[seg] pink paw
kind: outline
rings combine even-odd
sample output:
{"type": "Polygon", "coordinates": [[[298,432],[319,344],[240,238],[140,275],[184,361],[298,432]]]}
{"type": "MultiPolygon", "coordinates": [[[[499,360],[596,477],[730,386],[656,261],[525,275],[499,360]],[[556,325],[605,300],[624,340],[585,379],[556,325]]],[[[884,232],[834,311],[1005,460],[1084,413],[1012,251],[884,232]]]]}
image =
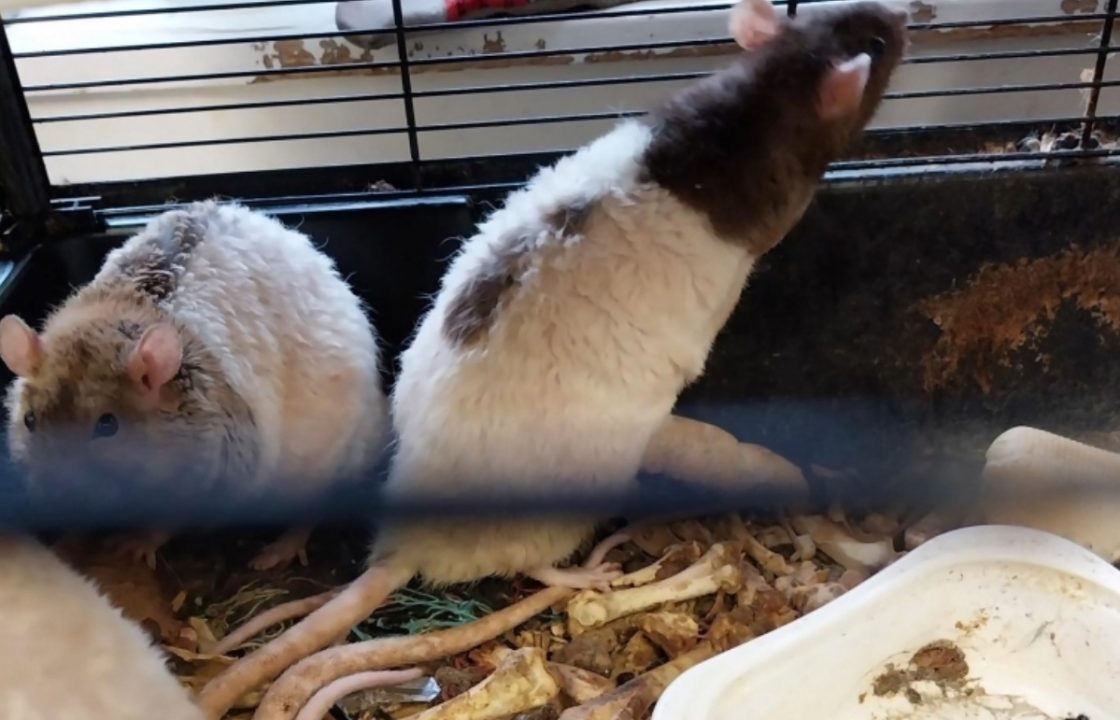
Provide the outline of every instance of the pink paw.
{"type": "Polygon", "coordinates": [[[294,560],[298,558],[301,565],[305,567],[309,564],[305,547],[303,543],[296,544],[282,539],[265,546],[249,563],[252,569],[258,571],[265,571],[275,569],[284,569],[294,560]]]}
{"type": "Polygon", "coordinates": [[[112,552],[119,557],[126,558],[134,562],[142,562],[154,571],[156,567],[158,550],[165,544],[167,538],[161,534],[146,534],[144,535],[122,535],[109,538],[106,543],[112,552]]]}
{"type": "Polygon", "coordinates": [[[582,570],[586,573],[587,585],[585,586],[602,592],[610,592],[610,583],[623,575],[622,567],[617,563],[609,563],[605,562],[590,569],[582,570]]]}
{"type": "Polygon", "coordinates": [[[530,574],[535,579],[552,587],[564,587],[572,589],[593,589],[605,592],[610,591],[610,583],[623,574],[620,566],[616,563],[602,563],[593,567],[587,568],[569,568],[565,569],[549,568],[530,574]]]}

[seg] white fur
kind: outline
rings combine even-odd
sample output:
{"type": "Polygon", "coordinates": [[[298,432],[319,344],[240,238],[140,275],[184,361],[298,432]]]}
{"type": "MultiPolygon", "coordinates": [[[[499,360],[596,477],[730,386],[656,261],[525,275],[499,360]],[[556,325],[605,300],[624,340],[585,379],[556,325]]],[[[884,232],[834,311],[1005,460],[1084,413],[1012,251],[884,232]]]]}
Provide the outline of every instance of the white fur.
{"type": "Polygon", "coordinates": [[[99,590],[39,543],[24,537],[0,536],[0,719],[15,720],[202,720],[203,715],[165,666],[164,658],[138,626],[124,618],[99,590]]]}
{"type": "MultiPolygon", "coordinates": [[[[253,412],[261,455],[254,487],[282,478],[327,480],[367,468],[382,448],[389,427],[388,404],[381,387],[376,335],[358,300],[329,257],[316,249],[306,235],[287,228],[273,218],[238,205],[220,206],[209,201],[189,208],[204,223],[206,238],[189,256],[177,289],[164,306],[167,313],[195,334],[217,355],[222,373],[253,412]]],[[[110,253],[93,283],[107,282],[132,252],[154,234],[170,233],[174,216],[166,214],[154,219],[147,229],[110,253]]]]}
{"type": "MultiPolygon", "coordinates": [[[[517,493],[623,491],[634,478],[649,438],[669,414],[681,389],[701,374],[713,340],[735,306],[754,260],[746,248],[717,238],[707,219],[686,207],[661,188],[638,183],[639,161],[651,132],[638,122],[628,122],[537,176],[528,188],[518,192],[467,241],[443,279],[441,292],[404,355],[392,403],[398,443],[388,488],[401,497],[508,497],[517,493]],[[531,265],[477,350],[452,346],[442,331],[447,306],[511,232],[527,233],[534,248],[531,265]],[[584,237],[559,239],[543,221],[557,209],[606,195],[586,221],[584,237]]],[[[391,529],[386,541],[434,583],[455,582],[493,573],[508,574],[558,562],[572,552],[589,527],[587,521],[544,523],[527,520],[505,523],[423,525],[391,529]]]]}

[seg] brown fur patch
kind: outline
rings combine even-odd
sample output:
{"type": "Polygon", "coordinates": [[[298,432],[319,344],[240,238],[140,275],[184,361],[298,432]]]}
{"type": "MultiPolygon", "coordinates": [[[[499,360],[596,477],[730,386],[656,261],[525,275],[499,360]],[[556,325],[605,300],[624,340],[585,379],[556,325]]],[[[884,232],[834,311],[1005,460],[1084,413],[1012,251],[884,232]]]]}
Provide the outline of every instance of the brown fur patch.
{"type": "Polygon", "coordinates": [[[495,321],[503,298],[516,284],[523,269],[523,260],[526,253],[524,237],[518,236],[501,243],[502,247],[491,256],[474,277],[465,284],[447,307],[443,325],[444,335],[454,346],[467,346],[475,344],[488,330],[495,321]]]}
{"type": "Polygon", "coordinates": [[[572,236],[582,234],[591,212],[595,205],[591,201],[583,204],[562,206],[544,218],[546,223],[557,237],[572,236]]]}
{"type": "MultiPolygon", "coordinates": [[[[496,249],[471,280],[466,283],[447,307],[443,325],[444,335],[453,345],[463,347],[475,344],[483,338],[498,317],[503,300],[518,283],[526,268],[532,238],[526,232],[515,232],[500,241],[496,249]]],[[[544,218],[547,233],[556,239],[581,235],[595,203],[560,206],[544,218]]]]}
{"type": "Polygon", "coordinates": [[[188,257],[204,236],[203,230],[189,211],[179,211],[172,214],[174,223],[171,232],[155,234],[134,254],[123,261],[119,269],[124,279],[134,285],[140,292],[158,302],[166,298],[173,293],[182,274],[188,257]]]}
{"type": "Polygon", "coordinates": [[[731,67],[689,87],[651,117],[654,137],[644,156],[644,180],[659,184],[693,209],[707,216],[716,232],[729,241],[746,244],[756,256],[774,247],[797,219],[824,171],[852,142],[875,111],[905,47],[903,17],[875,3],[860,3],[795,19],[768,45],[752,53],[743,53],[731,67]],[[816,111],[821,83],[833,62],[867,52],[876,38],[886,42],[882,56],[873,64],[859,113],[838,121],[824,121],[816,111]]]}

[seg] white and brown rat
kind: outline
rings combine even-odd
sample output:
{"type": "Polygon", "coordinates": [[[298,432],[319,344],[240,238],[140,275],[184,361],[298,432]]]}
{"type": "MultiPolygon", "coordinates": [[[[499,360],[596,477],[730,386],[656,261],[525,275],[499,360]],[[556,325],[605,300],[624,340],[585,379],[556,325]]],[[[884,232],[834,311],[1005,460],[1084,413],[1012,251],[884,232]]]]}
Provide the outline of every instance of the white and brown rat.
{"type": "MultiPolygon", "coordinates": [[[[651,436],[666,422],[682,389],[701,375],[715,337],[735,307],[752,268],[800,219],[828,165],[852,145],[876,110],[906,46],[905,14],[872,1],[818,9],[792,21],[779,16],[767,0],[742,0],[731,12],[730,32],[745,51],[731,67],[690,86],[646,119],[621,122],[613,131],[539,173],[478,228],[449,267],[434,303],[404,354],[392,401],[396,445],[386,495],[393,501],[456,503],[541,499],[540,517],[403,519],[380,526],[367,572],[289,631],[240,662],[205,688],[201,703],[214,718],[246,688],[272,678],[299,657],[326,646],[378,607],[390,593],[416,575],[433,586],[522,573],[554,586],[602,586],[618,571],[611,567],[558,569],[596,529],[595,507],[580,517],[547,514],[556,497],[614,496],[632,487],[651,436]]],[[[258,718],[287,717],[272,710],[299,706],[300,698],[282,697],[296,668],[271,687],[258,718]]],[[[347,665],[337,648],[321,670],[332,674],[347,665]]]]}
{"type": "Polygon", "coordinates": [[[72,569],[47,548],[30,537],[0,534],[0,718],[13,720],[202,720],[203,713],[167,668],[165,658],[139,626],[125,618],[92,583],[72,569]]]}
{"type": "MultiPolygon", "coordinates": [[[[377,337],[361,303],[328,256],[314,247],[308,237],[241,205],[203,202],[165,212],[109,254],[97,275],[50,314],[39,333],[11,314],[0,321],[0,356],[16,377],[7,394],[9,452],[27,471],[32,491],[65,495],[71,482],[115,484],[145,495],[175,490],[265,501],[309,497],[326,492],[334,481],[359,477],[376,463],[389,433],[388,402],[382,390],[377,337]]],[[[310,530],[296,528],[265,549],[253,562],[258,569],[285,562],[302,551],[310,530]]],[[[136,545],[150,561],[168,533],[159,529],[136,545]]]]}

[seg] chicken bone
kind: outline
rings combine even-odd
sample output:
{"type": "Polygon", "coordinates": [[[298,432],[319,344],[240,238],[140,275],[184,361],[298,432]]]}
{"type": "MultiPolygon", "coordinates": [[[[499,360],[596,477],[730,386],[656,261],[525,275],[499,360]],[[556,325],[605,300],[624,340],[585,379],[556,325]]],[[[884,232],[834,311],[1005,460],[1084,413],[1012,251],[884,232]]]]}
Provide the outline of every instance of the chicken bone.
{"type": "Polygon", "coordinates": [[[548,704],[558,697],[561,691],[561,686],[548,667],[544,652],[538,648],[527,647],[512,651],[503,658],[494,672],[472,688],[441,704],[414,716],[414,720],[494,720],[518,714],[548,704]]]}
{"type": "Polygon", "coordinates": [[[817,547],[835,561],[847,569],[870,571],[881,569],[896,560],[900,556],[894,549],[893,542],[888,539],[875,542],[863,542],[856,539],[843,528],[841,524],[821,516],[802,515],[793,517],[791,522],[798,532],[810,535],[817,547]]]}
{"type": "Polygon", "coordinates": [[[721,591],[734,592],[742,585],[742,572],[739,567],[739,559],[733,543],[715,543],[697,562],[674,576],[645,586],[604,593],[592,590],[584,590],[574,596],[568,603],[568,613],[573,635],[609,622],[615,619],[668,603],[694,599],[721,591]]]}
{"type": "Polygon", "coordinates": [[[715,655],[717,651],[711,643],[703,642],[692,650],[656,668],[636,677],[618,688],[588,703],[570,708],[560,715],[560,720],[640,720],[647,716],[649,710],[667,686],[683,672],[715,655]]]}
{"type": "Polygon", "coordinates": [[[611,588],[637,587],[670,577],[678,573],[699,559],[702,555],[702,547],[697,541],[670,546],[658,560],[641,569],[622,576],[611,582],[611,588]]]}

